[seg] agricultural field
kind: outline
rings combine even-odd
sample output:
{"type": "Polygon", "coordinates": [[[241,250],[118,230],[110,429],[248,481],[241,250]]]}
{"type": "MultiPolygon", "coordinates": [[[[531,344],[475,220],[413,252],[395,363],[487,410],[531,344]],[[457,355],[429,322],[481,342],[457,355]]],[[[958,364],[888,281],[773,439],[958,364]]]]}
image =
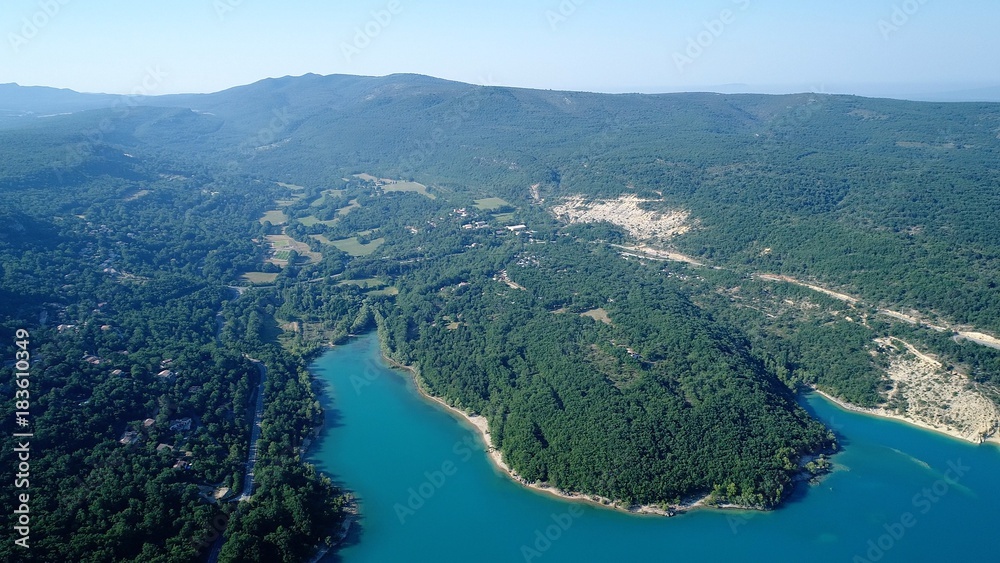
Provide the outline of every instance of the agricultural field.
{"type": "Polygon", "coordinates": [[[346,190],[336,189],[331,189],[323,191],[320,197],[319,197],[310,204],[311,207],[318,207],[325,204],[327,197],[334,197],[334,198],[343,196],[346,192],[346,190]]]}
{"type": "Polygon", "coordinates": [[[278,275],[277,273],[247,272],[241,276],[241,279],[255,285],[270,285],[274,283],[278,275]]]}
{"type": "Polygon", "coordinates": [[[288,218],[284,211],[280,210],[271,210],[266,212],[258,221],[262,224],[269,222],[273,225],[282,225],[287,224],[288,218]]]}
{"type": "Polygon", "coordinates": [[[339,216],[345,216],[356,209],[359,209],[361,206],[356,199],[355,200],[351,200],[348,206],[340,209],[337,212],[339,216]]]}
{"type": "Polygon", "coordinates": [[[353,257],[367,256],[373,253],[385,242],[384,238],[376,239],[367,244],[362,244],[356,236],[351,238],[335,240],[329,243],[353,257]]]}
{"type": "Polygon", "coordinates": [[[385,287],[387,283],[381,279],[375,278],[368,278],[364,279],[355,279],[342,281],[337,284],[342,286],[346,285],[351,285],[367,289],[385,287]]]}
{"type": "Polygon", "coordinates": [[[399,289],[393,286],[382,289],[369,291],[366,295],[375,296],[395,296],[399,294],[399,289]]]}
{"type": "Polygon", "coordinates": [[[304,192],[305,188],[301,186],[278,182],[277,184],[292,191],[291,199],[277,200],[275,203],[277,207],[282,208],[297,203],[307,196],[304,192]]]}
{"type": "Polygon", "coordinates": [[[317,224],[321,224],[326,226],[330,226],[334,225],[337,221],[336,219],[324,221],[320,220],[314,216],[309,216],[299,219],[299,222],[303,224],[304,226],[309,227],[317,224]]]}
{"type": "Polygon", "coordinates": [[[512,223],[515,219],[515,213],[507,213],[503,214],[494,214],[493,216],[496,221],[502,224],[512,223]]]}
{"type": "Polygon", "coordinates": [[[475,206],[478,210],[487,212],[502,208],[511,204],[501,198],[491,197],[490,198],[486,198],[475,200],[475,206]]]}
{"type": "Polygon", "coordinates": [[[396,192],[400,192],[417,193],[431,199],[436,199],[435,195],[428,192],[427,188],[425,185],[414,182],[396,182],[394,183],[387,183],[382,186],[383,191],[387,193],[396,192]]]}
{"type": "Polygon", "coordinates": [[[290,252],[294,250],[309,263],[315,263],[321,261],[322,255],[311,251],[305,243],[299,242],[286,235],[268,235],[266,238],[271,250],[271,258],[267,261],[284,267],[290,257],[290,252]]]}

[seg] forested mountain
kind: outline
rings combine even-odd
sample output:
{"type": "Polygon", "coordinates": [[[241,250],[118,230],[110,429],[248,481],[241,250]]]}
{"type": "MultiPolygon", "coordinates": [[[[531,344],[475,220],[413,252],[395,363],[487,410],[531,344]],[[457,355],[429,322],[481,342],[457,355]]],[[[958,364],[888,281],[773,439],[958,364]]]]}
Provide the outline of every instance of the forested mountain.
{"type": "MultiPolygon", "coordinates": [[[[378,329],[387,355],[416,369],[424,388],[460,408],[485,415],[505,461],[524,478],[631,503],[668,504],[710,493],[711,501],[774,508],[788,492],[802,461],[836,447],[836,438],[796,404],[794,392],[811,385],[859,405],[906,410],[906,392],[890,378],[904,340],[934,355],[974,393],[994,398],[1000,378],[1000,352],[962,335],[1000,332],[1000,240],[994,218],[1000,210],[1000,104],[933,104],[814,94],[783,96],[698,94],[608,95],[475,86],[411,75],[381,77],[309,76],[268,80],[214,94],[124,98],[58,92],[35,99],[13,85],[0,88],[18,114],[0,129],[0,297],[0,320],[9,334],[22,327],[33,334],[32,421],[42,453],[32,467],[51,485],[36,503],[39,560],[77,560],[94,551],[123,560],[184,561],[204,560],[224,521],[220,561],[299,559],[330,536],[345,500],[299,456],[321,413],[304,366],[313,353],[352,334],[378,329]],[[254,500],[237,503],[259,376],[255,359],[267,367],[265,420],[254,500]],[[129,513],[153,514],[130,528],[129,513]],[[88,532],[64,541],[82,520],[88,532]]],[[[5,383],[2,417],[13,421],[14,387],[5,383]]]]}
{"type": "Polygon", "coordinates": [[[518,204],[529,199],[528,186],[538,183],[548,201],[563,195],[616,196],[625,192],[662,193],[665,204],[688,207],[703,227],[673,244],[692,254],[725,262],[757,260],[763,247],[773,249],[761,262],[765,268],[860,289],[874,300],[930,309],[956,320],[1000,331],[1000,305],[993,290],[997,236],[989,219],[997,210],[999,105],[982,103],[938,104],[811,94],[784,96],[695,94],[647,95],[605,95],[473,86],[409,75],[374,78],[311,75],[270,80],[213,94],[130,99],[127,106],[40,122],[31,130],[42,136],[49,130],[75,134],[71,151],[63,142],[48,163],[53,173],[69,175],[91,161],[78,158],[112,145],[151,156],[167,154],[294,183],[323,185],[338,181],[345,172],[378,172],[385,177],[408,178],[453,189],[485,189],[518,204]],[[858,268],[854,256],[880,256],[858,268]],[[136,104],[148,103],[184,109],[150,109],[136,104]]]}

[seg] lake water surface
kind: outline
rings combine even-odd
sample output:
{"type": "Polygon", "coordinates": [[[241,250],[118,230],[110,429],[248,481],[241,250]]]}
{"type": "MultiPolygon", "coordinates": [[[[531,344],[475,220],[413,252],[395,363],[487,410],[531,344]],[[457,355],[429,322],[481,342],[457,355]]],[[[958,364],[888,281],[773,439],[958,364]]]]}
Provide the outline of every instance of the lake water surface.
{"type": "Polygon", "coordinates": [[[816,486],[803,484],[781,509],[768,513],[698,510],[672,518],[632,515],[579,503],[572,503],[526,489],[491,466],[474,431],[464,422],[419,396],[407,373],[388,368],[380,359],[377,336],[369,334],[325,354],[311,368],[325,384],[326,427],[309,459],[358,497],[361,515],[343,548],[323,561],[364,562],[497,562],[702,561],[837,562],[999,561],[1000,447],[976,446],[896,422],[844,411],[816,394],[803,398],[803,404],[839,435],[844,450],[834,457],[835,471],[816,486]]]}

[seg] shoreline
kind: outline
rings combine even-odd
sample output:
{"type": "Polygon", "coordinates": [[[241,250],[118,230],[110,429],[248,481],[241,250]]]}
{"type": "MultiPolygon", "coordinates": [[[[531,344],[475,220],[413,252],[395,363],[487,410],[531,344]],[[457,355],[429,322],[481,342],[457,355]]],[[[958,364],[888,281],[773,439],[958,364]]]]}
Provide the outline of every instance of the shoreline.
{"type": "MultiPolygon", "coordinates": [[[[355,521],[360,517],[360,508],[353,492],[344,488],[340,492],[348,497],[348,501],[344,509],[344,516],[339,529],[333,528],[337,532],[330,545],[322,544],[318,545],[310,563],[317,563],[331,553],[339,549],[347,537],[355,521]]],[[[318,446],[320,437],[327,428],[326,409],[324,409],[322,420],[313,426],[310,436],[300,448],[300,457],[304,462],[309,463],[308,458],[318,446]]],[[[307,365],[307,369],[322,355],[336,348],[339,345],[332,342],[319,347],[303,358],[307,365]]],[[[329,395],[324,389],[312,389],[317,400],[321,400],[320,395],[329,395]]],[[[309,369],[310,380],[320,379],[309,369]]]]}
{"type": "Polygon", "coordinates": [[[835,397],[813,386],[807,386],[810,391],[822,396],[842,409],[852,412],[900,422],[928,431],[934,432],[973,445],[980,445],[986,443],[990,443],[1000,446],[1000,435],[996,434],[980,441],[973,440],[953,429],[935,427],[923,421],[907,416],[892,413],[883,408],[875,408],[861,407],[835,397]]]}
{"type": "Polygon", "coordinates": [[[405,371],[409,374],[420,397],[438,406],[475,429],[486,448],[485,453],[493,466],[513,481],[535,492],[550,495],[566,501],[587,503],[596,507],[613,510],[639,516],[655,516],[670,517],[698,509],[735,510],[744,511],[761,511],[756,508],[730,504],[711,505],[707,503],[708,495],[678,504],[669,504],[666,510],[659,505],[642,505],[626,506],[621,502],[597,495],[566,491],[544,483],[529,482],[519,475],[503,461],[500,450],[494,446],[488,427],[488,419],[481,415],[471,415],[430,394],[422,387],[417,370],[411,366],[404,365],[387,356],[382,349],[381,356],[390,367],[405,371]]]}

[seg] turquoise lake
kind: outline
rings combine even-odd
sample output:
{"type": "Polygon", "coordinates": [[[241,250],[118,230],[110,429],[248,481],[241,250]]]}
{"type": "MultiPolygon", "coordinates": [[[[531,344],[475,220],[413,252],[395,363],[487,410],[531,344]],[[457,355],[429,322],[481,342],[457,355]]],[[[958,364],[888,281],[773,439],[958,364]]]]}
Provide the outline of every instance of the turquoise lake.
{"type": "Polygon", "coordinates": [[[802,484],[780,510],[766,513],[699,510],[672,518],[631,515],[585,504],[568,502],[521,487],[491,466],[475,431],[464,422],[418,395],[408,374],[388,368],[380,358],[377,338],[370,334],[322,355],[311,368],[325,384],[326,426],[309,459],[358,497],[361,515],[341,549],[322,560],[330,562],[464,562],[703,561],[836,562],[1000,561],[1000,547],[997,543],[1000,502],[1000,449],[992,445],[976,446],[900,423],[844,411],[817,395],[805,397],[802,404],[838,434],[844,449],[834,457],[835,471],[817,485],[802,484]]]}

